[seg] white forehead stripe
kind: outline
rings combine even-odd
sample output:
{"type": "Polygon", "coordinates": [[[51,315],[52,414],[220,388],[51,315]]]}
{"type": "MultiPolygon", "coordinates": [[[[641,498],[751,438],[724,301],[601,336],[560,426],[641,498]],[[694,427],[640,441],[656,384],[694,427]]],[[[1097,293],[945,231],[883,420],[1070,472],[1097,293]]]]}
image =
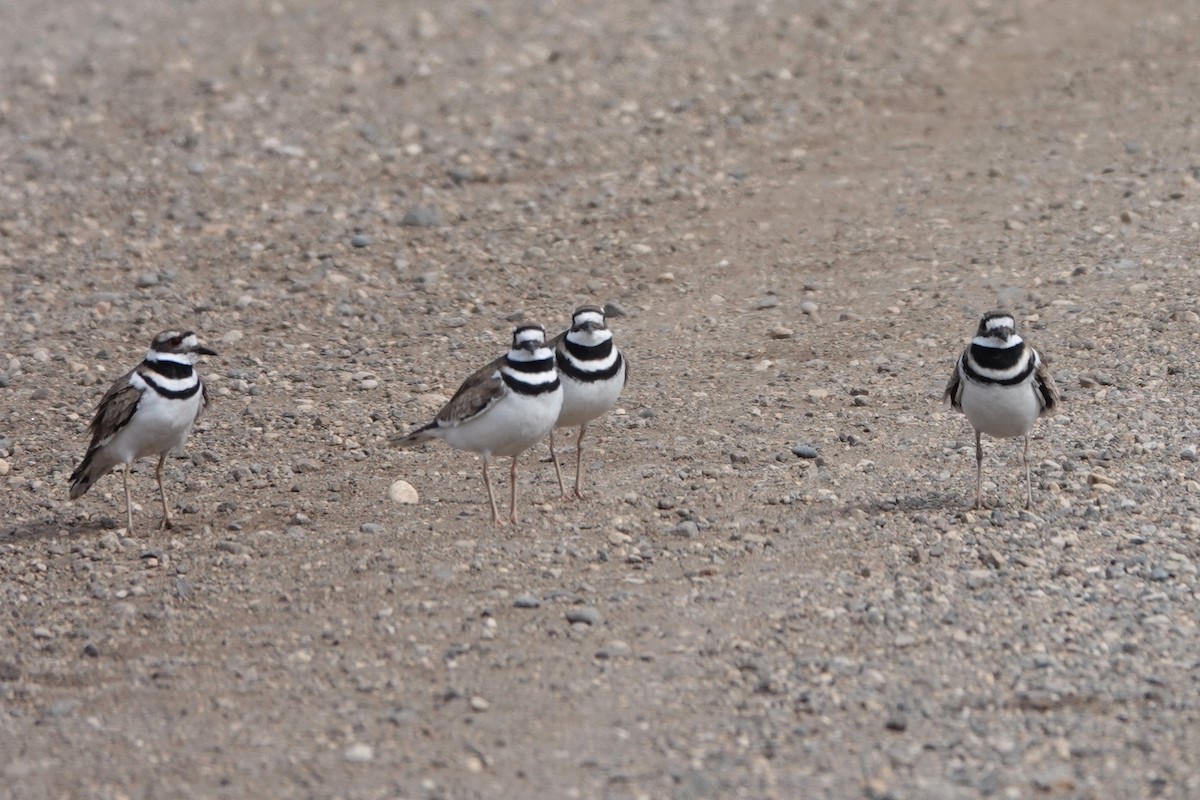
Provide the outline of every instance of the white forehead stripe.
{"type": "Polygon", "coordinates": [[[544,331],[536,328],[529,328],[518,331],[515,335],[515,341],[519,343],[531,341],[538,342],[543,342],[545,338],[544,331]]]}
{"type": "Polygon", "coordinates": [[[1015,327],[1015,322],[1013,318],[1008,316],[1002,316],[1000,317],[994,317],[988,320],[986,324],[986,329],[991,330],[999,328],[1007,328],[1011,329],[1015,327]]]}
{"type": "Polygon", "coordinates": [[[592,322],[596,324],[604,324],[604,315],[599,312],[589,310],[577,313],[574,318],[574,323],[579,324],[586,322],[592,322]]]}

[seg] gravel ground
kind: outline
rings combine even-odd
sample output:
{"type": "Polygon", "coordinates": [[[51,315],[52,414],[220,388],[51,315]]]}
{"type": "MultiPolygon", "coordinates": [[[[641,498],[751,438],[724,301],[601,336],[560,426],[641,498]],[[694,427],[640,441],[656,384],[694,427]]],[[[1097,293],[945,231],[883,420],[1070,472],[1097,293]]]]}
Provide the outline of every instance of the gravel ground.
{"type": "Polygon", "coordinates": [[[130,0],[119,4],[9,0],[0,32],[0,484],[0,796],[19,798],[754,798],[1200,798],[1200,465],[1196,403],[1200,224],[1200,6],[1168,0],[718,2],[409,4],[130,0]],[[633,366],[623,405],[588,435],[592,499],[560,503],[544,448],[525,460],[523,524],[493,530],[475,457],[440,446],[395,452],[386,439],[426,419],[471,370],[504,350],[514,320],[537,320],[557,332],[579,302],[614,303],[626,312],[611,323],[633,366]],[[163,327],[194,327],[221,355],[202,364],[215,403],[166,472],[179,526],[160,534],[151,459],[134,473],[137,535],[123,531],[121,480],[111,476],[73,503],[66,490],[99,395],[163,327]],[[984,310],[1007,306],[1047,358],[1064,394],[1064,412],[1036,428],[1034,512],[1023,512],[1019,443],[987,441],[985,489],[995,510],[971,513],[974,458],[971,428],[938,400],[955,358],[984,310]],[[416,488],[415,506],[388,499],[397,479],[416,488]]]}

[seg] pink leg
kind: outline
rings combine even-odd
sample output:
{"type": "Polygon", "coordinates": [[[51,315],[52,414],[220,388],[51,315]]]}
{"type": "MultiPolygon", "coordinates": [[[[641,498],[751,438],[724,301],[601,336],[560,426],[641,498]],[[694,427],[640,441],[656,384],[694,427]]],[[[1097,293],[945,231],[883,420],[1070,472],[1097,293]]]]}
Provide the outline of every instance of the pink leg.
{"type": "Polygon", "coordinates": [[[160,524],[160,530],[165,530],[173,527],[171,519],[162,476],[162,471],[167,453],[160,454],[160,458],[156,470],[156,476],[160,492],[163,514],[163,518],[160,524]]]}
{"type": "Polygon", "coordinates": [[[549,446],[552,460],[555,470],[560,492],[562,499],[570,498],[566,491],[561,473],[560,464],[556,452],[554,442],[554,432],[552,429],[549,435],[549,446]]]}
{"type": "Polygon", "coordinates": [[[493,522],[496,527],[503,527],[505,523],[500,518],[493,491],[488,469],[489,465],[489,456],[482,456],[482,463],[483,475],[492,513],[493,522]]]}
{"type": "Polygon", "coordinates": [[[576,497],[581,500],[585,499],[582,490],[582,444],[586,429],[586,424],[580,426],[580,430],[577,443],[576,475],[574,492],[576,497]]]}
{"type": "Polygon", "coordinates": [[[518,475],[517,471],[518,455],[512,456],[512,463],[510,472],[511,488],[510,521],[515,525],[518,521],[517,505],[518,483],[518,475]]]}

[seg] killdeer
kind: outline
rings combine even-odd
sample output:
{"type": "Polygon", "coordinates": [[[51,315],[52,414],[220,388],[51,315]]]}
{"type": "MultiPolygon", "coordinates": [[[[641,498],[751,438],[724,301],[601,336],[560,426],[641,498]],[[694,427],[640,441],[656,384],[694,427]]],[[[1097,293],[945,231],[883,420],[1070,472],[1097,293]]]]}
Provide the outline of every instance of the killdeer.
{"type": "Polygon", "coordinates": [[[510,352],[470,376],[430,423],[391,441],[398,448],[409,448],[435,438],[443,440],[454,448],[479,453],[494,525],[502,526],[489,475],[489,463],[494,456],[512,457],[510,522],[517,523],[517,466],[519,454],[545,437],[553,429],[563,402],[563,391],[551,348],[546,344],[544,327],[537,325],[519,325],[514,330],[510,352]]]}
{"type": "Polygon", "coordinates": [[[173,449],[182,445],[208,402],[207,391],[193,367],[202,355],[216,356],[216,352],[200,344],[193,332],[164,331],[155,336],[142,362],[115,382],[103,396],[89,428],[92,438],[86,454],[71,476],[70,499],[79,498],[98,480],[120,464],[124,465],[123,476],[128,534],[133,532],[133,520],[128,476],[131,462],[150,455],[159,455],[156,471],[163,513],[160,529],[172,527],[162,475],[166,455],[173,449]]]}
{"type": "MultiPolygon", "coordinates": [[[[612,332],[607,328],[604,310],[596,306],[584,305],[576,309],[572,316],[572,326],[553,340],[557,365],[564,389],[563,403],[555,428],[579,426],[576,454],[575,496],[582,500],[582,443],[588,423],[600,417],[615,405],[627,381],[627,362],[614,344],[612,332]]],[[[554,434],[551,430],[549,446],[561,494],[565,499],[569,496],[565,489],[554,445],[554,434]]]]}
{"type": "Polygon", "coordinates": [[[1002,438],[1024,437],[1023,459],[1026,479],[1026,509],[1032,505],[1032,491],[1028,457],[1029,434],[1038,418],[1056,413],[1060,399],[1054,380],[1035,349],[1027,344],[1016,332],[1014,316],[1003,312],[990,312],[983,316],[974,337],[962,353],[946,386],[943,399],[949,400],[954,408],[963,412],[975,430],[977,471],[975,508],[982,508],[982,457],[981,434],[1002,438]]]}

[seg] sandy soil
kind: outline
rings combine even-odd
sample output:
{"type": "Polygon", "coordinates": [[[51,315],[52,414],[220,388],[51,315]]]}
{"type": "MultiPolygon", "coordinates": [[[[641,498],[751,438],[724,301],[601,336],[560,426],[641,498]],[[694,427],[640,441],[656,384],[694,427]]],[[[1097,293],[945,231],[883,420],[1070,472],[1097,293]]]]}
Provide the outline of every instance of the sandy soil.
{"type": "Polygon", "coordinates": [[[0,485],[0,798],[964,798],[1200,796],[1200,649],[1197,638],[1200,537],[1196,348],[1200,193],[1200,7],[1192,3],[1103,0],[538,3],[206,2],[8,2],[0,30],[0,485]],[[610,321],[633,369],[621,407],[589,433],[590,500],[560,503],[544,447],[524,461],[522,525],[493,530],[475,457],[440,446],[397,452],[387,438],[426,420],[469,372],[505,349],[514,320],[536,320],[557,332],[579,302],[614,303],[627,313],[610,321]],[[66,492],[96,401],[161,328],[195,328],[221,355],[201,365],[215,403],[166,472],[179,526],[160,534],[151,460],[134,473],[137,531],[124,531],[118,476],[71,503],[66,492]],[[985,489],[995,510],[970,512],[974,461],[971,428],[938,400],[954,359],[984,310],[1011,308],[1064,389],[1064,413],[1039,425],[1033,442],[1035,510],[1023,512],[1019,445],[987,441],[985,489]],[[400,478],[420,493],[416,506],[388,500],[400,478]]]}

